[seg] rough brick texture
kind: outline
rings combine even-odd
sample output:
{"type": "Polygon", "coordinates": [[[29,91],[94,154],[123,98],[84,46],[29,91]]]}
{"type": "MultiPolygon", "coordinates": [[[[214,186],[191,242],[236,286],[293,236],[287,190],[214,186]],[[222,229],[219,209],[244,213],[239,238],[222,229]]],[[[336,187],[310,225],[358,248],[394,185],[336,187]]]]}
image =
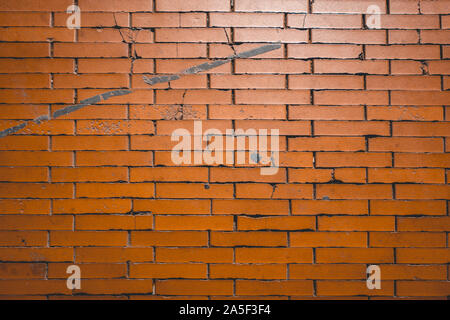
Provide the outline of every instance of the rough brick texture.
{"type": "Polygon", "coordinates": [[[78,0],[81,11],[81,30],[66,29],[66,9],[73,1],[0,0],[0,131],[112,89],[133,89],[133,92],[24,129],[0,139],[0,298],[63,299],[81,297],[130,299],[209,298],[331,299],[427,298],[446,299],[450,296],[450,219],[449,215],[450,119],[450,1],[446,0],[189,0],[78,0]],[[203,120],[203,128],[280,128],[280,169],[276,175],[262,176],[258,168],[247,165],[175,165],[169,155],[175,143],[169,137],[176,128],[192,129],[194,120],[203,120]],[[189,67],[279,41],[281,48],[252,58],[239,59],[206,72],[190,75],[175,81],[148,86],[141,76],[177,73],[189,67]],[[372,263],[381,267],[382,290],[366,289],[366,267],[372,263]],[[66,289],[67,266],[75,264],[82,268],[82,290],[66,289]],[[381,29],[369,29],[367,6],[376,4],[380,9],[381,29]]]}

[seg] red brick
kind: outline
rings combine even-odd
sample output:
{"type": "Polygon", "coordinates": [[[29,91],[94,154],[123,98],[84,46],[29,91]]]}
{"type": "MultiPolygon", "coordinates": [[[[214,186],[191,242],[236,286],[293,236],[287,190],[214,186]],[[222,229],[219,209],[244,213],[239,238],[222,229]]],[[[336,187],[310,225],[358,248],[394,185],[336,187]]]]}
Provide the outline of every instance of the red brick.
{"type": "Polygon", "coordinates": [[[312,6],[312,12],[315,13],[363,13],[363,14],[367,13],[367,8],[371,5],[377,5],[380,9],[381,13],[384,13],[386,10],[386,3],[381,0],[361,0],[363,1],[348,0],[336,2],[331,0],[315,0],[312,6]]]}
{"type": "Polygon", "coordinates": [[[284,27],[284,18],[282,14],[277,14],[245,13],[210,13],[210,26],[213,27],[284,27]]]}
{"type": "Polygon", "coordinates": [[[358,45],[332,44],[287,44],[288,52],[288,58],[332,58],[336,59],[343,58],[358,58],[362,52],[362,46],[358,45]]]}
{"type": "Polygon", "coordinates": [[[293,29],[267,29],[255,28],[253,29],[249,28],[240,28],[235,30],[235,41],[240,42],[270,42],[293,43],[304,43],[308,42],[308,35],[307,31],[303,30],[293,29]]]}
{"type": "Polygon", "coordinates": [[[159,11],[189,11],[187,12],[194,11],[230,11],[230,4],[228,0],[201,0],[193,2],[189,2],[178,0],[172,1],[174,0],[156,0],[156,10],[159,11]]]}
{"type": "Polygon", "coordinates": [[[350,15],[328,14],[307,14],[303,15],[293,14],[288,14],[287,19],[287,26],[295,28],[326,28],[332,29],[336,28],[349,29],[358,29],[362,27],[362,20],[360,15],[350,15]]]}
{"type": "Polygon", "coordinates": [[[334,43],[357,44],[386,44],[386,32],[382,30],[312,30],[312,43],[334,43]]]}
{"type": "Polygon", "coordinates": [[[440,59],[440,53],[439,46],[425,45],[396,45],[384,46],[368,45],[366,49],[366,59],[414,59],[418,60],[427,59],[440,59]]]}
{"type": "Polygon", "coordinates": [[[303,12],[308,12],[308,5],[306,0],[261,0],[257,2],[250,0],[236,0],[235,7],[235,11],[258,12],[303,12]]]}

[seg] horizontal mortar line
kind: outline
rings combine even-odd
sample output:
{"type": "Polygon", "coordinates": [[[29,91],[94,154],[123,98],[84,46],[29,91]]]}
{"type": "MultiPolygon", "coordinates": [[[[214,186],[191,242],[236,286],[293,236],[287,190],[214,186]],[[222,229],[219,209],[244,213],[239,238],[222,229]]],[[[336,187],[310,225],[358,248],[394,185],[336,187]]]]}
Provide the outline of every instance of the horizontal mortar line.
{"type": "MultiPolygon", "coordinates": [[[[179,79],[183,76],[194,74],[215,68],[238,58],[248,58],[266,53],[280,48],[282,44],[268,44],[261,47],[230,56],[222,60],[216,60],[198,65],[184,70],[177,74],[169,76],[159,76],[151,78],[144,76],[144,80],[147,84],[152,85],[158,83],[168,82],[179,79]]],[[[38,124],[42,122],[62,116],[81,109],[89,105],[95,105],[102,101],[106,101],[112,97],[126,95],[132,93],[132,90],[124,89],[118,89],[120,90],[109,91],[83,100],[78,104],[72,105],[59,110],[53,113],[51,117],[47,115],[42,115],[32,120],[27,121],[15,126],[11,127],[0,132],[0,138],[17,132],[26,127],[31,122],[38,124]]]]}

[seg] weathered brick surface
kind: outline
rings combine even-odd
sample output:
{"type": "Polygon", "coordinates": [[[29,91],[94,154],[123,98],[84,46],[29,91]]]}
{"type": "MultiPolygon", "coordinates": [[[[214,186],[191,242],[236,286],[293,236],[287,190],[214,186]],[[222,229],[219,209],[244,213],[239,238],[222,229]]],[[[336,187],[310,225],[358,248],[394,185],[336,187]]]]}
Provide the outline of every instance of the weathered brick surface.
{"type": "Polygon", "coordinates": [[[133,88],[133,92],[39,124],[33,123],[12,135],[0,138],[0,298],[74,298],[75,293],[108,298],[263,298],[448,298],[450,294],[449,202],[450,155],[450,47],[450,0],[312,0],[79,0],[82,24],[79,30],[66,29],[68,0],[0,0],[0,131],[109,90],[133,88]],[[172,131],[178,128],[193,129],[193,120],[202,120],[204,128],[280,129],[280,169],[276,175],[264,176],[251,165],[175,165],[170,158],[172,131]],[[201,73],[149,87],[143,80],[143,74],[175,74],[191,66],[277,42],[282,48],[247,59],[241,59],[201,73]],[[66,268],[74,263],[82,269],[82,291],[66,289],[66,268]],[[368,264],[381,265],[382,290],[367,290],[365,282],[368,264]],[[379,5],[381,29],[368,29],[368,5],[379,5]]]}

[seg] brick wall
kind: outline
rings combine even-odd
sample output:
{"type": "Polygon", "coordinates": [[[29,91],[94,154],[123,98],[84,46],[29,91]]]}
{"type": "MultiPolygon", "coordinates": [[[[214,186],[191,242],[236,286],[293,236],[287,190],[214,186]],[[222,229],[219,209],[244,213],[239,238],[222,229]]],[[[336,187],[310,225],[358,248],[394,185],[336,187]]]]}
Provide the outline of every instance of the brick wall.
{"type": "Polygon", "coordinates": [[[0,0],[0,131],[28,121],[26,128],[0,138],[0,298],[61,299],[80,297],[134,299],[193,298],[197,299],[266,298],[278,299],[333,298],[377,299],[382,298],[446,298],[450,295],[449,202],[449,152],[450,78],[450,1],[441,0],[378,0],[347,1],[309,0],[77,0],[81,13],[81,30],[66,27],[68,0],[0,0]],[[280,129],[280,167],[276,175],[262,175],[256,165],[175,165],[171,160],[171,133],[178,128],[192,129],[194,120],[200,120],[205,128],[235,128],[280,129]],[[206,72],[187,75],[178,80],[149,86],[142,75],[176,74],[189,67],[279,41],[282,48],[247,59],[237,59],[206,72]],[[47,121],[30,121],[92,97],[115,89],[131,89],[133,93],[112,98],[47,121]],[[81,290],[66,289],[67,267],[75,264],[81,268],[81,290]],[[366,268],[373,263],[381,268],[381,289],[368,290],[366,268]],[[366,9],[373,4],[380,10],[381,28],[372,28],[366,9]]]}

